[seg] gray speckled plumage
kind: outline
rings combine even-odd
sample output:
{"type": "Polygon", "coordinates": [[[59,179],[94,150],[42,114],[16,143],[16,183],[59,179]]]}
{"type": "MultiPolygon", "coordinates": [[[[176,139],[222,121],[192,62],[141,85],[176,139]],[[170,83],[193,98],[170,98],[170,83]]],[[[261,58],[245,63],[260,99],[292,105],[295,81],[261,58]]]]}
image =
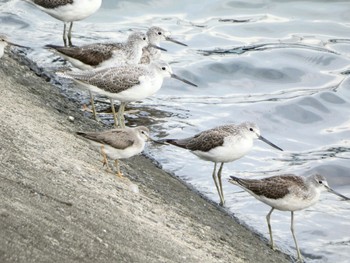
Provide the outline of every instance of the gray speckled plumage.
{"type": "Polygon", "coordinates": [[[148,65],[124,65],[87,71],[71,72],[73,71],[61,72],[57,72],[57,74],[65,78],[72,79],[92,91],[98,93],[117,99],[123,102],[128,102],[141,100],[152,95],[160,89],[165,77],[170,77],[175,78],[190,85],[196,86],[196,85],[180,77],[173,73],[171,68],[165,61],[155,61],[148,65]]]}
{"type": "Polygon", "coordinates": [[[133,32],[128,38],[126,42],[120,43],[98,43],[86,45],[79,47],[63,47],[52,45],[47,45],[46,47],[54,50],[68,60],[75,66],[82,69],[86,69],[86,66],[91,66],[91,68],[94,68],[102,66],[111,66],[114,64],[121,64],[125,63],[130,64],[138,64],[142,55],[142,48],[148,45],[148,39],[145,33],[139,32],[133,32]],[[74,62],[72,59],[79,61],[84,65],[79,66],[79,64],[74,62]]]}
{"type": "Polygon", "coordinates": [[[124,131],[120,129],[113,129],[115,130],[111,130],[102,132],[87,132],[89,133],[81,132],[77,132],[77,134],[83,137],[96,142],[103,144],[107,144],[117,149],[119,149],[123,150],[133,145],[135,142],[134,138],[132,138],[129,134],[124,131]]]}
{"type": "Polygon", "coordinates": [[[100,63],[111,58],[113,54],[113,50],[122,49],[122,44],[118,43],[115,44],[111,43],[100,44],[102,43],[98,43],[94,44],[85,45],[80,47],[66,47],[51,45],[47,45],[46,48],[51,48],[64,55],[80,61],[85,64],[89,65],[93,67],[97,67],[100,63]]]}
{"type": "Polygon", "coordinates": [[[148,68],[138,65],[125,65],[117,67],[105,68],[90,71],[74,72],[66,72],[66,74],[76,80],[98,87],[98,88],[111,93],[119,93],[126,90],[131,88],[136,85],[140,84],[139,78],[147,74],[152,74],[152,72],[149,72],[148,68]]]}
{"type": "Polygon", "coordinates": [[[71,4],[75,1],[80,1],[78,0],[32,0],[35,4],[44,8],[52,9],[69,4],[71,4]]]}
{"type": "Polygon", "coordinates": [[[274,176],[266,178],[260,179],[244,179],[235,177],[231,177],[232,180],[242,187],[250,192],[254,193],[256,195],[265,197],[271,199],[280,199],[284,197],[291,192],[298,195],[303,199],[309,196],[308,190],[308,186],[305,182],[305,178],[296,175],[288,174],[289,175],[274,176]]]}

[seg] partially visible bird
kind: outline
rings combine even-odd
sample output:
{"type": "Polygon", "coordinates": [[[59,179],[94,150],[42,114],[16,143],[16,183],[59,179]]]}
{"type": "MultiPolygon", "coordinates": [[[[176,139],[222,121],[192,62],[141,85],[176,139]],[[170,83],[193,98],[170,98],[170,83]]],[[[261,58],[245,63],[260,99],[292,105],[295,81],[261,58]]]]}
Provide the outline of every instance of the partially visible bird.
{"type": "Polygon", "coordinates": [[[165,142],[189,150],[194,154],[200,158],[209,161],[214,162],[214,168],[212,176],[220,198],[220,205],[223,206],[225,201],[222,186],[221,174],[224,163],[235,161],[248,153],[253,148],[253,139],[258,139],[283,152],[283,150],[263,137],[261,136],[259,128],[255,123],[248,122],[244,122],[238,125],[234,124],[220,126],[201,132],[191,137],[182,139],[165,139],[159,142],[165,142]],[[216,172],[217,163],[221,163],[220,167],[217,173],[216,172]]]}
{"type": "Polygon", "coordinates": [[[120,170],[120,168],[118,160],[123,159],[129,158],[142,152],[145,146],[146,141],[149,139],[149,128],[142,126],[134,128],[122,128],[99,132],[77,132],[77,134],[89,140],[91,144],[100,147],[103,158],[102,163],[108,167],[108,163],[107,156],[115,161],[115,165],[117,169],[117,176],[122,177],[123,175],[120,170]]]}
{"type": "Polygon", "coordinates": [[[5,36],[0,35],[0,59],[4,54],[6,46],[10,45],[19,47],[26,48],[26,47],[19,45],[9,41],[5,36]]]}
{"type": "Polygon", "coordinates": [[[148,64],[152,61],[157,60],[159,60],[161,56],[161,51],[153,47],[155,46],[159,46],[160,42],[163,41],[170,41],[180,45],[187,46],[187,45],[172,38],[170,32],[166,31],[166,30],[156,26],[152,26],[154,27],[149,28],[147,32],[148,39],[150,44],[146,47],[143,48],[143,52],[142,57],[140,61],[141,64],[148,64]]]}
{"type": "Polygon", "coordinates": [[[35,6],[46,13],[55,18],[59,20],[64,22],[63,39],[64,45],[67,46],[67,45],[72,46],[71,35],[74,20],[75,21],[83,20],[88,17],[97,11],[101,7],[102,0],[24,0],[27,2],[35,6]],[[69,22],[70,22],[69,30],[66,29],[69,22]]]}
{"type": "Polygon", "coordinates": [[[350,200],[349,198],[337,192],[330,188],[324,176],[318,174],[314,174],[307,177],[302,177],[290,174],[286,175],[274,176],[261,179],[244,179],[232,176],[230,177],[229,182],[242,188],[260,201],[272,207],[266,217],[270,236],[271,246],[274,250],[274,243],[270,221],[270,217],[274,209],[285,211],[291,211],[291,230],[296,247],[298,260],[302,262],[302,256],[300,252],[294,232],[294,211],[302,210],[315,204],[319,199],[321,191],[327,191],[337,195],[346,200],[350,200]]]}

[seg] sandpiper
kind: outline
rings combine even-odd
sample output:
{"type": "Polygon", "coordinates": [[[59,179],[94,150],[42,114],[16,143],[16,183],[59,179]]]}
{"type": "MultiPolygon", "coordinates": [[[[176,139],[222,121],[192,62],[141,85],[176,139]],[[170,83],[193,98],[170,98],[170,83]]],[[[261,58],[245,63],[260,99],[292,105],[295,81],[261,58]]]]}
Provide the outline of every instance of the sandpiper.
{"type": "Polygon", "coordinates": [[[145,142],[149,139],[149,128],[142,126],[134,128],[124,128],[114,129],[106,131],[100,132],[77,132],[77,134],[83,137],[88,139],[94,145],[100,147],[103,158],[102,162],[104,167],[106,165],[108,169],[108,163],[107,156],[115,161],[115,165],[117,169],[117,174],[120,178],[124,175],[121,173],[118,159],[124,159],[129,158],[142,152],[145,146],[145,142]]]}
{"type": "Polygon", "coordinates": [[[318,174],[310,175],[307,178],[289,174],[289,175],[274,176],[261,179],[244,179],[231,176],[230,182],[242,188],[262,202],[272,207],[266,217],[270,236],[271,246],[274,250],[274,244],[270,221],[270,217],[274,209],[285,211],[291,211],[291,230],[297,252],[298,261],[302,261],[302,256],[300,252],[294,232],[294,211],[302,210],[315,204],[319,199],[321,191],[328,191],[337,195],[346,200],[350,200],[349,198],[335,191],[329,187],[325,177],[318,174]]]}
{"type": "Polygon", "coordinates": [[[143,48],[143,52],[142,57],[140,63],[143,64],[148,64],[152,61],[160,59],[161,55],[161,51],[153,47],[155,46],[159,46],[160,42],[163,41],[170,41],[180,45],[187,46],[187,45],[172,38],[170,32],[166,31],[166,30],[156,26],[152,26],[147,32],[147,35],[150,43],[148,46],[143,48]]]}
{"type": "Polygon", "coordinates": [[[4,54],[4,52],[7,45],[9,45],[25,48],[25,47],[11,42],[4,36],[0,35],[0,59],[4,54]]]}
{"type": "Polygon", "coordinates": [[[214,168],[212,176],[220,198],[220,205],[224,206],[224,195],[222,187],[221,174],[224,163],[235,161],[248,153],[253,148],[253,139],[258,139],[283,152],[283,150],[260,135],[260,131],[258,127],[255,123],[245,122],[238,125],[233,124],[221,126],[204,131],[188,138],[180,139],[165,139],[161,141],[183,148],[187,149],[200,158],[209,161],[214,162],[214,168]],[[221,163],[218,173],[216,173],[217,163],[221,163]]]}
{"type": "MultiPolygon", "coordinates": [[[[118,43],[98,43],[86,45],[78,47],[64,47],[53,45],[46,45],[45,47],[53,51],[67,60],[74,66],[83,70],[91,70],[95,68],[111,67],[112,66],[124,64],[138,64],[142,55],[142,49],[150,44],[149,43],[147,35],[141,32],[133,32],[128,38],[126,42],[118,43]]],[[[90,90],[90,99],[94,118],[97,119],[95,106],[94,103],[94,98],[90,90]]],[[[156,49],[165,50],[155,45],[151,45],[156,49]]],[[[111,100],[112,105],[111,106],[113,111],[114,106],[111,100]]]]}
{"type": "Polygon", "coordinates": [[[71,35],[72,27],[74,21],[78,21],[84,19],[88,17],[97,11],[101,7],[102,0],[24,0],[34,5],[51,16],[59,20],[64,22],[63,39],[64,45],[67,46],[67,44],[72,47],[71,35]],[[68,33],[66,28],[69,21],[70,23],[68,33]]]}
{"type": "MultiPolygon", "coordinates": [[[[74,72],[58,72],[57,74],[62,77],[74,80],[82,86],[92,91],[109,97],[112,103],[114,98],[121,102],[118,113],[118,123],[121,127],[125,127],[123,114],[125,106],[128,102],[142,100],[156,93],[161,88],[164,77],[169,77],[177,79],[187,84],[197,87],[198,86],[174,74],[170,66],[166,62],[160,61],[155,61],[148,65],[125,65],[114,67],[105,68],[88,71],[74,72]]],[[[111,110],[115,110],[113,106],[111,110]]]]}
{"type": "Polygon", "coordinates": [[[126,42],[116,43],[97,43],[80,46],[66,47],[51,45],[46,45],[45,47],[53,51],[67,60],[74,66],[82,70],[91,70],[95,68],[109,67],[122,64],[138,64],[141,58],[143,48],[149,45],[156,49],[166,51],[163,48],[149,43],[147,35],[141,32],[135,32],[130,34],[126,42]]]}

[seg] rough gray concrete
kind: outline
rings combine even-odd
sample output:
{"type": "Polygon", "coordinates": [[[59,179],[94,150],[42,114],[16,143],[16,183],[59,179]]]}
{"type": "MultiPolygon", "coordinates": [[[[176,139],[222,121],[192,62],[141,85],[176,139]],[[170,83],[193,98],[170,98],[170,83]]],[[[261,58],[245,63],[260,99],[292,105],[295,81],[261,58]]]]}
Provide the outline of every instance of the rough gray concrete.
{"type": "Polygon", "coordinates": [[[0,262],[181,262],[289,262],[290,258],[279,252],[272,251],[265,242],[235,221],[215,206],[202,198],[180,182],[156,167],[146,157],[138,156],[122,163],[122,168],[126,177],[121,179],[103,169],[100,162],[101,158],[98,152],[90,148],[89,144],[73,133],[78,130],[93,130],[102,129],[99,124],[84,117],[78,106],[61,95],[57,89],[38,77],[25,66],[19,65],[17,61],[5,55],[0,61],[0,228],[0,262]],[[68,121],[68,116],[74,116],[75,122],[68,121]]]}

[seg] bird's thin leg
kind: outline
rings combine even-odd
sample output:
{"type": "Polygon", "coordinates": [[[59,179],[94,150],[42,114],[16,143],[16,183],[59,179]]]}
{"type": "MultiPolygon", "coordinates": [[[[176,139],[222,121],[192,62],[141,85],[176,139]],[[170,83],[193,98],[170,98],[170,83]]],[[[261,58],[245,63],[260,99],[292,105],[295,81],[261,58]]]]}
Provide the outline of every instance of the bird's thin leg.
{"type": "Polygon", "coordinates": [[[271,226],[270,221],[270,217],[272,213],[274,210],[273,206],[272,208],[269,212],[266,217],[269,231],[270,237],[270,241],[271,247],[274,251],[275,247],[274,249],[274,243],[273,239],[271,226]]]}
{"type": "Polygon", "coordinates": [[[116,168],[117,168],[117,174],[116,175],[121,178],[123,177],[123,173],[121,173],[120,168],[120,166],[118,160],[116,159],[114,163],[116,168]]]}
{"type": "Polygon", "coordinates": [[[114,125],[117,129],[119,123],[117,119],[117,118],[114,105],[114,101],[111,97],[110,99],[111,107],[114,121],[114,125]]]}
{"type": "Polygon", "coordinates": [[[97,120],[97,114],[94,102],[94,97],[91,91],[89,90],[90,97],[90,101],[92,108],[93,115],[95,120],[97,120]]]}
{"type": "Polygon", "coordinates": [[[294,233],[294,213],[295,212],[291,211],[291,230],[295,244],[297,252],[298,260],[300,262],[302,262],[302,256],[300,252],[299,247],[297,243],[296,237],[294,233]]]}
{"type": "Polygon", "coordinates": [[[104,149],[104,145],[101,145],[101,153],[103,157],[103,160],[101,161],[103,165],[103,167],[106,166],[108,171],[110,170],[108,165],[108,161],[107,156],[104,149]]]}
{"type": "Polygon", "coordinates": [[[221,204],[222,199],[221,195],[221,192],[220,192],[216,176],[216,168],[217,164],[215,161],[214,166],[214,168],[212,176],[216,187],[219,195],[220,201],[220,206],[221,204]]]}
{"type": "Polygon", "coordinates": [[[219,185],[220,189],[221,197],[220,205],[223,206],[225,201],[224,199],[224,195],[222,185],[221,175],[224,163],[221,163],[218,173],[218,177],[219,185]]]}
{"type": "Polygon", "coordinates": [[[125,124],[124,113],[126,103],[125,102],[121,102],[120,107],[119,105],[118,118],[119,125],[121,128],[125,128],[125,124]]]}
{"type": "Polygon", "coordinates": [[[66,47],[67,45],[66,28],[66,23],[64,22],[63,37],[64,46],[66,47]]]}
{"type": "Polygon", "coordinates": [[[69,46],[73,46],[71,39],[72,34],[73,20],[70,24],[70,26],[68,32],[68,44],[69,46]]]}

